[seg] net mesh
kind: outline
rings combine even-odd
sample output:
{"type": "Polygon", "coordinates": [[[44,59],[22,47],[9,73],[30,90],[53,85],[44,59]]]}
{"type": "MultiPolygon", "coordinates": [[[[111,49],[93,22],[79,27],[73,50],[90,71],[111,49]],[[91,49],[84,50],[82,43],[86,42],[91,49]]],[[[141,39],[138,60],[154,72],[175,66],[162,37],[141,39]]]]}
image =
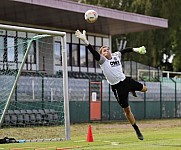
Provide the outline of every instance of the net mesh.
{"type": "Polygon", "coordinates": [[[20,139],[33,141],[49,139],[65,139],[64,116],[64,109],[63,86],[63,79],[61,73],[57,73],[57,70],[55,70],[55,64],[57,68],[61,67],[61,42],[57,40],[57,45],[54,39],[61,39],[58,37],[54,37],[46,35],[37,35],[31,38],[23,38],[15,36],[16,37],[1,35],[0,40],[4,43],[0,45],[0,59],[1,57],[0,66],[0,112],[0,116],[2,120],[0,134],[0,138],[8,137],[12,137],[16,139],[20,139]],[[57,50],[60,52],[56,54],[57,50]],[[4,118],[2,116],[4,111],[4,118]],[[22,64],[22,70],[20,69],[22,64]],[[10,98],[11,92],[12,96],[10,98]],[[8,103],[9,97],[10,99],[8,103]]]}

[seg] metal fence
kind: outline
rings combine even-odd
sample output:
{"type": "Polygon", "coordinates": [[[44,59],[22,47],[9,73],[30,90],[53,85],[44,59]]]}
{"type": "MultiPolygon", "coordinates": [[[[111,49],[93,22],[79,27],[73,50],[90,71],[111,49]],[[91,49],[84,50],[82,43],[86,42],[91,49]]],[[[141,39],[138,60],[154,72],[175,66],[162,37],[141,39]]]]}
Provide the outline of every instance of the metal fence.
{"type": "MultiPolygon", "coordinates": [[[[137,97],[133,97],[130,93],[129,99],[132,110],[135,115],[136,119],[147,119],[166,118],[170,118],[181,117],[181,83],[180,79],[173,79],[163,78],[163,81],[157,82],[147,82],[139,81],[146,85],[148,89],[147,93],[137,92],[137,97]]],[[[23,101],[28,103],[32,102],[31,104],[33,108],[33,102],[36,106],[38,101],[43,101],[46,105],[47,101],[50,104],[60,100],[62,101],[62,97],[60,92],[62,91],[58,85],[63,81],[58,78],[51,78],[44,80],[40,77],[30,78],[26,77],[26,80],[19,80],[23,83],[18,83],[17,88],[23,90],[17,90],[13,97],[12,103],[16,102],[17,103],[23,101]],[[32,82],[37,80],[36,85],[38,89],[32,89],[34,82],[32,82]],[[36,99],[36,95],[38,95],[38,99],[36,99]],[[59,82],[52,82],[53,80],[59,82]],[[51,85],[47,84],[51,82],[51,85]],[[42,86],[42,84],[45,85],[47,86],[42,86]],[[17,98],[16,101],[14,98],[17,98]]],[[[72,123],[79,122],[90,122],[90,103],[92,98],[90,91],[90,79],[85,79],[69,78],[69,87],[70,117],[72,123]]],[[[102,85],[102,89],[101,110],[101,120],[121,120],[125,119],[124,114],[121,108],[117,102],[113,94],[109,85],[106,80],[101,80],[102,85]]],[[[26,109],[25,107],[20,109],[26,109]]]]}
{"type": "MultiPolygon", "coordinates": [[[[134,77],[139,81],[147,86],[148,90],[147,93],[137,92],[138,97],[133,97],[130,93],[129,99],[132,110],[134,114],[137,119],[147,119],[166,118],[170,118],[181,117],[181,78],[173,78],[163,77],[160,70],[151,68],[146,71],[145,66],[140,64],[133,63],[131,64],[138,67],[132,67],[132,74],[130,74],[131,69],[128,67],[126,75],[134,77]],[[137,73],[142,69],[141,73],[137,73]]],[[[71,123],[80,122],[87,122],[94,121],[90,119],[91,113],[91,108],[92,94],[90,88],[90,84],[92,81],[97,82],[101,82],[101,96],[99,93],[99,101],[101,101],[100,110],[100,121],[115,120],[124,120],[125,118],[123,111],[117,102],[111,90],[110,86],[107,82],[102,74],[92,73],[73,72],[69,72],[69,95],[70,117],[71,123]]],[[[42,108],[50,106],[58,101],[63,101],[62,96],[63,87],[61,87],[62,83],[62,78],[61,73],[54,76],[48,78],[45,76],[38,76],[35,74],[31,76],[21,76],[19,81],[13,97],[11,102],[15,106],[23,101],[25,107],[27,102],[29,106],[30,101],[32,109],[34,103],[36,106],[39,101],[42,108]]],[[[4,78],[9,78],[6,76],[1,76],[1,80],[4,81],[3,77],[4,78]]],[[[0,88],[3,89],[3,84],[1,84],[0,88]]],[[[22,109],[28,109],[26,108],[21,108],[22,109]]],[[[95,96],[95,91],[93,91],[95,96]]],[[[128,66],[130,65],[128,62],[128,66]]]]}

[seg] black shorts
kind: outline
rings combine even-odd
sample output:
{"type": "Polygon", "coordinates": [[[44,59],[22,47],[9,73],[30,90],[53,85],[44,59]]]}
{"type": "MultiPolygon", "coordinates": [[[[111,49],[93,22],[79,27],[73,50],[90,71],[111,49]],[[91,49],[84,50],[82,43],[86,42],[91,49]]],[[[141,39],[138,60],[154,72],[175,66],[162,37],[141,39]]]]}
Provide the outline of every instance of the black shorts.
{"type": "Polygon", "coordinates": [[[129,106],[128,100],[128,96],[130,91],[141,91],[143,87],[143,84],[140,83],[136,81],[130,77],[126,77],[127,78],[123,81],[120,81],[119,83],[115,85],[111,85],[112,89],[113,92],[118,102],[122,108],[125,108],[129,106]]]}

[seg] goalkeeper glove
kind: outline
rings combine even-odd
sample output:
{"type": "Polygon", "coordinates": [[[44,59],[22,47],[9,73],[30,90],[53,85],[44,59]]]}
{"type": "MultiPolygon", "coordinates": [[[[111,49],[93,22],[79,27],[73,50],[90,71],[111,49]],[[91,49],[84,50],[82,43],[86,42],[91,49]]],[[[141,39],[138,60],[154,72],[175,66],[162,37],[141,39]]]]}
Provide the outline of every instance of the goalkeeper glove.
{"type": "Polygon", "coordinates": [[[145,54],[146,53],[146,49],[145,46],[142,46],[138,48],[133,48],[133,52],[134,51],[140,54],[145,54]]]}
{"type": "Polygon", "coordinates": [[[84,29],[82,34],[78,29],[75,33],[75,36],[81,40],[82,40],[85,45],[88,46],[89,44],[89,42],[86,37],[86,31],[84,29]]]}

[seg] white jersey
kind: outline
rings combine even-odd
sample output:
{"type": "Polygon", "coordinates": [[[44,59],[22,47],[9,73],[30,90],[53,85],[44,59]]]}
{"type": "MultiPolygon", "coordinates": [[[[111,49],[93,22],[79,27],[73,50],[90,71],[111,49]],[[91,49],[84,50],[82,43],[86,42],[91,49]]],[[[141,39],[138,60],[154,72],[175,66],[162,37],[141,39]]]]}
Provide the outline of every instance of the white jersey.
{"type": "Polygon", "coordinates": [[[109,60],[103,56],[101,54],[101,58],[99,62],[101,68],[106,78],[108,83],[112,85],[114,85],[120,82],[121,81],[122,81],[126,78],[125,75],[122,70],[121,57],[121,53],[119,52],[114,52],[116,53],[112,53],[112,58],[109,60]]]}

